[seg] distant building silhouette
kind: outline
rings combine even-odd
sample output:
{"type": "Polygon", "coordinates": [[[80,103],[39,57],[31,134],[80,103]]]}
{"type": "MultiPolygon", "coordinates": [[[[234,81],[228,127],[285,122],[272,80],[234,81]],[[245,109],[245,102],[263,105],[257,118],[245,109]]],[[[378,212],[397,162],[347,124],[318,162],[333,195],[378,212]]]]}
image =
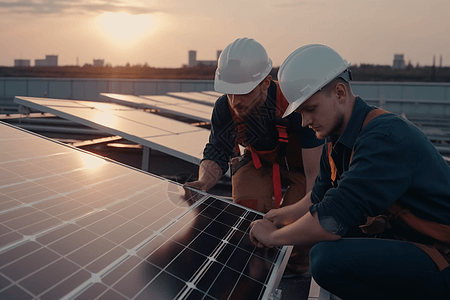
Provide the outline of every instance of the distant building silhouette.
{"type": "Polygon", "coordinates": [[[395,54],[394,57],[393,65],[393,69],[403,69],[405,68],[405,64],[404,55],[402,54],[395,54]]]}
{"type": "Polygon", "coordinates": [[[199,65],[211,66],[216,67],[217,65],[217,61],[222,51],[220,50],[217,51],[217,59],[215,60],[210,61],[202,60],[197,60],[197,51],[194,51],[192,50],[188,52],[188,60],[189,58],[188,65],[189,67],[193,67],[199,65]]]}
{"type": "Polygon", "coordinates": [[[35,66],[38,67],[43,66],[47,66],[46,60],[44,59],[36,59],[35,62],[35,66]]]}
{"type": "Polygon", "coordinates": [[[41,66],[58,66],[58,56],[56,55],[46,55],[46,58],[44,59],[36,59],[35,61],[35,65],[36,67],[41,66]]]}
{"type": "Polygon", "coordinates": [[[103,67],[104,65],[104,60],[100,59],[94,59],[93,62],[93,66],[96,67],[103,67]]]}
{"type": "Polygon", "coordinates": [[[19,59],[15,59],[14,62],[14,67],[30,67],[30,60],[19,59]]]}

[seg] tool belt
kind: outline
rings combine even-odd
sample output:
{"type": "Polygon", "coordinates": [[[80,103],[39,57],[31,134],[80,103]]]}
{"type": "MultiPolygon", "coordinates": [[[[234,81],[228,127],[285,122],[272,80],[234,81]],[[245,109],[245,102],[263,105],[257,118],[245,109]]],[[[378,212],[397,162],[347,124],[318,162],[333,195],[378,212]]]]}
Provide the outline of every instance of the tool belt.
{"type": "MultiPolygon", "coordinates": [[[[422,243],[411,242],[428,254],[436,264],[441,272],[443,270],[450,266],[450,226],[438,223],[426,221],[413,215],[409,210],[404,208],[396,202],[384,213],[375,217],[367,217],[367,222],[364,224],[359,226],[364,233],[374,235],[379,235],[392,229],[391,222],[399,221],[410,229],[412,234],[417,236],[427,238],[429,245],[426,245],[422,243]]],[[[409,238],[406,238],[401,235],[395,234],[395,230],[392,230],[395,238],[399,240],[409,241],[409,238]]]]}
{"type": "Polygon", "coordinates": [[[235,144],[235,151],[239,156],[240,150],[239,145],[244,145],[247,149],[242,158],[232,158],[231,166],[232,175],[242,166],[249,162],[249,153],[256,169],[262,168],[262,162],[267,162],[271,164],[273,171],[273,180],[275,204],[275,208],[279,208],[281,203],[282,195],[280,169],[280,164],[286,164],[287,170],[292,167],[303,172],[303,161],[301,153],[301,143],[298,135],[294,132],[290,132],[289,120],[281,118],[289,104],[283,95],[277,81],[275,81],[277,86],[276,93],[276,102],[275,109],[274,124],[278,133],[278,143],[275,149],[267,151],[258,151],[250,145],[246,145],[246,140],[245,136],[246,130],[246,122],[240,117],[230,107],[230,111],[235,125],[237,136],[235,144]]]}
{"type": "Polygon", "coordinates": [[[274,188],[275,208],[279,208],[281,203],[282,195],[282,191],[280,169],[280,165],[276,161],[278,153],[278,145],[276,150],[268,151],[256,151],[250,147],[247,148],[242,156],[234,157],[231,161],[231,171],[233,176],[242,166],[252,161],[256,169],[262,168],[264,162],[264,164],[272,167],[272,175],[274,188]]]}

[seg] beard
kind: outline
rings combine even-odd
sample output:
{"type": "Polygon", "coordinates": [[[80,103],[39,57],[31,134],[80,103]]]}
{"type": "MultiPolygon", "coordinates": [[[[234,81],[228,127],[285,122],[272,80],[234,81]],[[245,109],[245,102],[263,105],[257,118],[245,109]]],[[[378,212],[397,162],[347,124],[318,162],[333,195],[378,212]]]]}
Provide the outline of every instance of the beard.
{"type": "Polygon", "coordinates": [[[250,101],[248,105],[243,104],[239,104],[235,106],[233,106],[230,101],[229,103],[230,107],[231,107],[236,114],[236,115],[242,119],[244,119],[248,117],[252,114],[258,114],[258,109],[265,101],[267,97],[267,93],[264,93],[264,92],[260,86],[256,87],[259,89],[258,94],[250,101]]]}
{"type": "Polygon", "coordinates": [[[340,111],[338,111],[333,121],[331,129],[325,132],[317,132],[316,130],[316,137],[319,139],[325,139],[330,137],[336,134],[341,130],[344,120],[344,113],[340,111]]]}

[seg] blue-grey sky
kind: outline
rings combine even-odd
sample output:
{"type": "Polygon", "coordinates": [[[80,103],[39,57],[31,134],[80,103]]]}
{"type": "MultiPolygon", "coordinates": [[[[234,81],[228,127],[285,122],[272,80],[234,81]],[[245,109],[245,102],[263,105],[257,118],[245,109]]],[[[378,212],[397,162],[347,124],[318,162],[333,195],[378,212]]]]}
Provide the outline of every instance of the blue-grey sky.
{"type": "Polygon", "coordinates": [[[43,59],[47,55],[59,55],[59,65],[70,65],[92,63],[94,59],[103,59],[114,66],[127,64],[146,64],[156,67],[179,67],[188,62],[188,50],[197,50],[197,60],[212,60],[216,58],[216,51],[224,48],[227,44],[240,37],[252,37],[265,47],[275,66],[279,66],[288,55],[297,48],[310,43],[325,44],[335,49],[352,64],[380,64],[391,65],[395,54],[404,54],[405,60],[415,65],[432,65],[434,55],[438,66],[442,55],[443,65],[450,66],[450,22],[447,17],[450,10],[450,0],[353,0],[315,1],[283,0],[120,0],[0,0],[0,66],[13,66],[15,59],[30,59],[33,66],[35,59],[43,59]]]}

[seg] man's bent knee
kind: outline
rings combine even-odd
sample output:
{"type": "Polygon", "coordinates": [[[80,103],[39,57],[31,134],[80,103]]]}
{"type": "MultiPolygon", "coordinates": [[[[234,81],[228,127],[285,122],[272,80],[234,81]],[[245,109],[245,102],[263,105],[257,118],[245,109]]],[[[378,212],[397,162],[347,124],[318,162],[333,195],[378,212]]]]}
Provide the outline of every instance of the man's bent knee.
{"type": "Polygon", "coordinates": [[[337,241],[326,241],[315,244],[310,251],[310,270],[312,275],[318,284],[322,286],[325,285],[327,280],[332,280],[330,275],[334,272],[331,271],[337,267],[334,265],[338,264],[339,258],[335,254],[336,252],[332,250],[334,249],[337,241]]]}

